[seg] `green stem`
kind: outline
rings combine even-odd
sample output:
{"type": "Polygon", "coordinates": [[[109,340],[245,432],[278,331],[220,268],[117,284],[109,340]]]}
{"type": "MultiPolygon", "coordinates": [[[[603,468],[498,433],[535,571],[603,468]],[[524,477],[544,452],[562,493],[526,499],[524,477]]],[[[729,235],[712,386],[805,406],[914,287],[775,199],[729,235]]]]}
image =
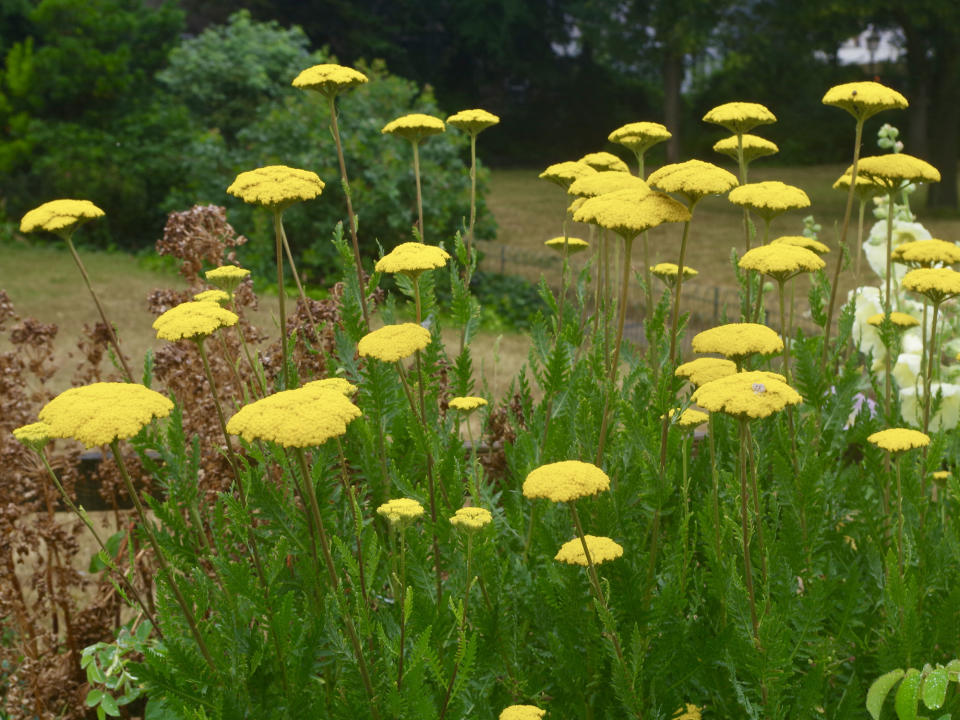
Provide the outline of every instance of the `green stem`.
{"type": "MultiPolygon", "coordinates": [[[[472,584],[471,566],[472,554],[472,536],[468,531],[467,538],[466,573],[467,581],[465,585],[462,614],[459,629],[460,643],[466,644],[466,635],[467,617],[470,591],[472,584]]],[[[447,688],[446,693],[439,717],[440,720],[444,719],[451,698],[454,685],[460,665],[459,654],[454,666],[447,688]]]]}
{"type": "Polygon", "coordinates": [[[414,169],[416,188],[416,192],[418,215],[418,224],[419,238],[420,242],[425,242],[424,231],[421,184],[418,142],[414,141],[413,146],[414,169]]]}
{"type": "Polygon", "coordinates": [[[366,586],[362,542],[363,520],[355,490],[348,476],[347,462],[340,439],[336,438],[341,470],[340,477],[342,486],[348,498],[353,516],[356,535],[356,550],[361,596],[364,602],[368,602],[368,595],[366,586]]]}
{"type": "Polygon", "coordinates": [[[749,544],[748,497],[746,448],[747,438],[747,421],[740,418],[740,441],[738,461],[740,480],[740,493],[742,537],[744,556],[744,573],[750,606],[750,613],[755,646],[760,648],[759,628],[752,574],[752,569],[749,544]]]}
{"type": "Polygon", "coordinates": [[[405,584],[405,541],[404,528],[400,527],[400,534],[400,625],[399,654],[397,684],[398,691],[401,689],[402,683],[405,646],[405,621],[406,617],[405,606],[405,599],[406,595],[405,584]]]}
{"type": "MultiPolygon", "coordinates": [[[[887,220],[886,259],[884,306],[884,327],[889,330],[892,307],[891,287],[892,281],[892,234],[894,194],[892,189],[890,190],[887,220]]],[[[890,419],[891,407],[891,383],[892,365],[891,348],[887,347],[885,354],[885,378],[884,382],[885,404],[884,408],[886,417],[890,419]]]]}
{"type": "Polygon", "coordinates": [[[866,203],[862,197],[859,202],[858,226],[857,233],[857,256],[855,272],[856,281],[859,283],[861,270],[861,262],[863,254],[862,240],[864,219],[866,203]]]}
{"type": "Polygon", "coordinates": [[[281,351],[282,369],[281,373],[282,389],[289,389],[288,368],[288,356],[285,299],[282,249],[283,245],[283,234],[281,218],[282,210],[276,209],[274,213],[275,245],[275,257],[277,268],[277,279],[279,302],[279,319],[281,342],[281,351]]]}
{"type": "MultiPolygon", "coordinates": [[[[259,364],[254,362],[248,345],[241,327],[241,322],[239,319],[235,327],[246,358],[252,372],[255,378],[262,397],[266,396],[267,392],[266,381],[263,376],[262,369],[259,364]]],[[[231,295],[231,309],[235,314],[239,315],[235,301],[231,295]]]]}
{"type": "Polygon", "coordinates": [[[227,430],[225,418],[217,387],[203,342],[204,336],[196,336],[194,340],[201,358],[205,374],[211,390],[211,394],[217,413],[218,422],[226,444],[227,451],[226,456],[241,495],[241,501],[246,505],[237,459],[232,444],[231,436],[227,430]]]}
{"type": "MultiPolygon", "coordinates": [[[[754,317],[753,322],[760,323],[762,311],[764,308],[763,295],[764,297],[763,286],[763,281],[758,272],[756,274],[760,281],[756,304],[754,311],[754,317]]],[[[763,218],[765,223],[764,236],[761,246],[762,247],[766,245],[769,238],[770,218],[768,216],[763,218]]]]}
{"type": "Polygon", "coordinates": [[[779,316],[781,331],[781,338],[784,346],[783,353],[783,373],[787,383],[790,383],[789,365],[790,347],[790,337],[787,333],[787,320],[785,310],[784,287],[784,279],[777,276],[779,303],[779,316]]]}
{"type": "Polygon", "coordinates": [[[299,277],[289,244],[281,218],[280,226],[280,230],[282,234],[282,239],[286,255],[291,268],[291,272],[298,290],[298,293],[301,299],[311,327],[315,328],[317,324],[313,316],[308,299],[299,277]]]}
{"type": "Polygon", "coordinates": [[[467,268],[469,272],[471,258],[471,248],[475,230],[476,212],[476,179],[477,175],[476,160],[476,141],[477,137],[476,133],[471,133],[471,161],[470,172],[471,186],[470,223],[466,243],[466,248],[467,268]]]}
{"type": "MultiPolygon", "coordinates": [[[[904,525],[903,502],[903,497],[901,477],[901,461],[900,454],[897,454],[896,463],[897,480],[898,524],[898,539],[897,543],[898,565],[899,576],[902,583],[904,573],[904,558],[903,554],[904,538],[904,525]]],[[[903,610],[901,607],[901,615],[903,610]]]]}

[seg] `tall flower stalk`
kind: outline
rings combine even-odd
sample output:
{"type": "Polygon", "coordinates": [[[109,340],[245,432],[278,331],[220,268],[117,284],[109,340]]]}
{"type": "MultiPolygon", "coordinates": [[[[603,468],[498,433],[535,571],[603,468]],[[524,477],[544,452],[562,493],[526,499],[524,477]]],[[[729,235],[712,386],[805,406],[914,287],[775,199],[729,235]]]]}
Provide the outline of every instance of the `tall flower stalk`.
{"type": "Polygon", "coordinates": [[[419,149],[420,144],[428,137],[445,131],[445,125],[441,119],[421,113],[414,113],[397,118],[386,125],[381,132],[385,134],[392,134],[406,139],[411,142],[413,153],[413,168],[415,181],[418,218],[417,229],[419,242],[425,242],[419,149]]]}

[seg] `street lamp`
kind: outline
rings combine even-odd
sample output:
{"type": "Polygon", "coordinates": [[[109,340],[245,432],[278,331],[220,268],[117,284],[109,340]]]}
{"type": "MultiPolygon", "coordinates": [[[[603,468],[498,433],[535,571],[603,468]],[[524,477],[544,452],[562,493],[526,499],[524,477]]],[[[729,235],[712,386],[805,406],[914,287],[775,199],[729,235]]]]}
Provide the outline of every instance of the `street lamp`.
{"type": "Polygon", "coordinates": [[[869,55],[870,74],[876,77],[877,73],[877,68],[875,60],[876,54],[881,38],[879,34],[874,27],[871,27],[871,31],[866,40],[866,44],[869,55]]]}

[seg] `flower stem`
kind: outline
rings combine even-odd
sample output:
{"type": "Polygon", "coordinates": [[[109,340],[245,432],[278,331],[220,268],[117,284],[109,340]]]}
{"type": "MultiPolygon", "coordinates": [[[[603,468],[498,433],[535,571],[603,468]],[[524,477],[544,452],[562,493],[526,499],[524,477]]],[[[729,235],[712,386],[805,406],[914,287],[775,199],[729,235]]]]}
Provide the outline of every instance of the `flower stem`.
{"type": "Polygon", "coordinates": [[[405,585],[405,541],[404,528],[400,528],[400,575],[399,579],[400,583],[400,625],[399,654],[397,684],[398,692],[401,688],[402,684],[405,646],[405,622],[406,618],[405,603],[406,592],[405,585]]]}
{"type": "MultiPolygon", "coordinates": [[[[884,325],[889,328],[892,309],[892,237],[894,192],[892,188],[889,194],[889,200],[887,220],[886,259],[884,305],[884,312],[885,316],[884,325]]],[[[892,363],[891,348],[887,347],[885,351],[885,379],[884,383],[885,411],[886,417],[890,418],[891,408],[891,385],[892,363]]]]}
{"type": "MultiPolygon", "coordinates": [[[[459,626],[460,643],[466,644],[466,639],[465,635],[466,631],[470,590],[472,585],[471,565],[472,555],[472,534],[468,532],[466,540],[467,545],[466,562],[466,574],[467,580],[465,586],[461,619],[459,626]]],[[[439,720],[443,720],[446,713],[460,665],[459,654],[454,666],[447,688],[446,693],[439,717],[439,720]]]]}
{"type": "Polygon", "coordinates": [[[477,133],[471,132],[471,161],[470,172],[471,186],[470,223],[467,236],[466,245],[466,257],[467,261],[466,266],[468,274],[471,262],[471,253],[472,241],[474,237],[476,216],[476,181],[477,177],[476,158],[476,145],[477,133]]]}
{"type": "Polygon", "coordinates": [[[356,538],[356,550],[361,596],[365,603],[369,600],[366,586],[362,545],[362,535],[363,525],[362,516],[354,487],[350,481],[348,475],[347,463],[342,444],[339,437],[336,438],[341,471],[340,476],[342,486],[348,498],[355,526],[356,538]]]}
{"type": "Polygon", "coordinates": [[[289,385],[287,364],[288,365],[287,331],[286,324],[285,298],[283,272],[283,257],[282,250],[284,237],[281,218],[282,212],[278,208],[274,213],[275,245],[275,257],[277,268],[277,279],[279,302],[279,319],[281,342],[281,357],[282,367],[281,371],[282,389],[288,389],[289,385]]]}
{"type": "Polygon", "coordinates": [[[902,582],[904,574],[904,556],[903,558],[904,532],[903,495],[901,477],[901,461],[900,454],[897,454],[896,461],[897,483],[897,499],[898,505],[897,509],[898,517],[898,538],[897,543],[898,565],[899,577],[902,582]]]}
{"type": "Polygon", "coordinates": [[[756,610],[756,605],[752,574],[749,543],[748,499],[746,447],[747,439],[747,421],[740,418],[740,442],[738,462],[740,478],[740,493],[742,536],[744,559],[744,567],[745,583],[747,588],[750,606],[750,612],[755,646],[760,649],[759,627],[756,610]]]}
{"type": "Polygon", "coordinates": [[[419,143],[416,141],[412,142],[413,148],[414,172],[415,176],[418,217],[419,242],[425,242],[423,216],[421,182],[419,156],[419,143]]]}

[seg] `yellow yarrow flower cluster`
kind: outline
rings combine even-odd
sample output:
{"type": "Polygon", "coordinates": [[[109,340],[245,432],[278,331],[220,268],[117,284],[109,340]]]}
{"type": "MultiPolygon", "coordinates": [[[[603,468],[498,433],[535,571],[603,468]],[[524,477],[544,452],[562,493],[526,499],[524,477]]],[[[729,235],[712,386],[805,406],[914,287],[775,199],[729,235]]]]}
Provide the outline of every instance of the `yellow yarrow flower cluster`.
{"type": "Polygon", "coordinates": [[[328,440],[345,434],[349,423],[361,415],[360,409],[336,389],[300,388],[279,392],[242,407],[227,423],[228,432],[241,437],[248,442],[259,440],[274,442],[285,447],[295,447],[302,448],[320,445],[328,440]]]}
{"type": "MultiPolygon", "coordinates": [[[[592,563],[598,565],[610,560],[617,559],[623,555],[623,547],[608,537],[585,534],[584,538],[592,563]]],[[[583,543],[580,538],[576,537],[561,546],[554,559],[567,564],[584,566],[588,565],[583,543]]]]}
{"type": "Polygon", "coordinates": [[[392,526],[404,526],[416,519],[424,514],[424,508],[419,502],[410,498],[400,498],[390,500],[378,507],[376,511],[379,515],[385,517],[392,526]]]}
{"type": "Polygon", "coordinates": [[[816,271],[825,267],[825,262],[812,251],[801,247],[781,243],[776,245],[772,244],[751,249],[740,258],[738,264],[740,268],[756,271],[770,276],[782,282],[800,273],[816,271]]]}
{"type": "Polygon", "coordinates": [[[72,231],[77,225],[90,219],[94,219],[105,215],[104,211],[88,200],[58,199],[46,203],[26,213],[21,220],[20,231],[25,233],[43,230],[60,233],[72,231]]]}
{"type": "Polygon", "coordinates": [[[575,460],[570,460],[547,464],[539,467],[528,474],[522,486],[523,495],[530,499],[544,498],[556,502],[566,502],[580,498],[597,494],[608,489],[610,485],[610,479],[603,470],[593,464],[575,460]]]}
{"type": "Polygon", "coordinates": [[[629,166],[621,159],[609,152],[596,152],[589,153],[580,158],[579,162],[583,163],[598,171],[615,171],[625,173],[629,173],[629,166]]]}
{"type": "Polygon", "coordinates": [[[787,210],[810,207],[810,199],[802,189],[777,181],[766,181],[746,184],[731,191],[728,197],[731,203],[743,207],[749,208],[767,220],[778,214],[787,210]]]}
{"type": "Polygon", "coordinates": [[[871,434],[866,438],[869,442],[886,451],[896,453],[927,446],[931,443],[929,436],[922,432],[916,430],[904,428],[891,428],[871,434]]]}
{"type": "Polygon", "coordinates": [[[281,210],[295,202],[313,199],[320,196],[325,186],[324,182],[313,172],[281,165],[274,165],[240,173],[227,189],[228,193],[240,198],[246,203],[260,205],[269,209],[281,210]]]}
{"type": "Polygon", "coordinates": [[[451,525],[468,532],[480,530],[492,521],[492,515],[488,509],[477,507],[464,507],[457,510],[453,516],[448,519],[451,525]]]}
{"type": "Polygon", "coordinates": [[[760,125],[770,124],[776,122],[776,116],[767,108],[761,104],[749,102],[729,102],[713,108],[703,116],[702,121],[723,126],[734,134],[743,134],[760,125]]]}
{"type": "Polygon", "coordinates": [[[888,153],[890,154],[860,158],[858,165],[858,173],[877,184],[881,184],[889,190],[898,188],[903,181],[914,183],[927,182],[938,182],[942,179],[939,171],[933,166],[920,158],[904,153],[888,153]]]}
{"type": "Polygon", "coordinates": [[[620,144],[638,154],[643,154],[651,147],[672,137],[670,132],[663,124],[652,122],[636,122],[626,124],[608,134],[608,141],[620,144]]]}
{"type": "Polygon", "coordinates": [[[340,377],[332,377],[305,383],[301,388],[305,390],[331,390],[339,393],[345,396],[350,396],[357,392],[357,387],[345,379],[340,377]]]}
{"type": "Polygon", "coordinates": [[[675,421],[674,418],[677,415],[678,409],[671,409],[667,416],[672,420],[674,424],[685,430],[691,430],[708,421],[710,416],[706,413],[692,408],[686,408],[675,421]]]}
{"type": "Polygon", "coordinates": [[[543,244],[548,247],[562,253],[565,251],[569,254],[573,254],[588,249],[590,243],[580,238],[559,236],[548,240],[543,244]]]}
{"type": "Polygon", "coordinates": [[[758,158],[775,154],[779,151],[778,146],[773,142],[762,137],[751,134],[744,134],[740,136],[735,135],[716,142],[712,147],[715,152],[728,156],[736,160],[738,156],[738,136],[742,142],[742,149],[744,160],[748,164],[758,158]]]}
{"type": "Polygon", "coordinates": [[[830,251],[827,245],[815,239],[804,236],[781,236],[771,241],[769,245],[785,245],[799,247],[809,250],[822,255],[830,251]]]}
{"type": "Polygon", "coordinates": [[[393,362],[409,357],[419,350],[423,350],[431,341],[430,331],[415,323],[404,323],[400,324],[387,325],[369,333],[359,340],[358,351],[361,357],[373,357],[386,362],[393,362]]]}
{"type": "Polygon", "coordinates": [[[559,185],[565,189],[572,183],[579,178],[594,174],[598,171],[585,163],[577,161],[566,161],[548,166],[545,170],[538,175],[539,179],[544,179],[559,185]]]}
{"type": "MultiPolygon", "coordinates": [[[[921,323],[919,320],[906,313],[894,311],[890,315],[890,321],[894,327],[904,329],[917,326],[921,323]]],[[[869,317],[866,322],[870,325],[878,327],[883,324],[885,317],[884,313],[878,313],[869,317]]]]}
{"type": "Polygon", "coordinates": [[[462,396],[453,398],[449,401],[448,406],[453,409],[468,413],[488,404],[485,398],[473,396],[462,396]]]}
{"type": "Polygon", "coordinates": [[[702,710],[698,706],[688,703],[687,703],[684,708],[677,711],[672,719],[673,720],[701,720],[702,716],[702,710]]]}
{"type": "Polygon", "coordinates": [[[19,442],[37,451],[41,449],[49,442],[53,439],[50,426],[44,422],[36,422],[13,429],[12,433],[19,442]]]}
{"type": "Polygon", "coordinates": [[[193,295],[193,301],[200,302],[208,302],[221,303],[228,302],[231,297],[230,293],[219,289],[209,289],[193,295]]]}
{"type": "Polygon", "coordinates": [[[680,365],[675,370],[675,376],[688,379],[694,386],[698,387],[706,383],[737,372],[736,364],[732,361],[724,358],[698,358],[680,365]]]}
{"type": "Polygon", "coordinates": [[[936,264],[951,265],[960,263],[960,247],[953,243],[937,239],[910,241],[899,245],[891,250],[891,260],[915,267],[931,267],[936,264]]]}
{"type": "Polygon", "coordinates": [[[156,330],[158,339],[173,341],[184,339],[197,339],[211,334],[219,328],[235,325],[239,319],[236,314],[220,306],[216,301],[188,301],[174,307],[157,317],[152,326],[156,330]]]}
{"type": "MultiPolygon", "coordinates": [[[[887,193],[887,188],[882,184],[876,182],[871,178],[862,174],[858,169],[858,173],[854,191],[863,202],[872,197],[887,193]]],[[[851,169],[848,169],[833,183],[832,188],[838,190],[849,191],[851,174],[851,169]]]]}
{"type": "Polygon", "coordinates": [[[405,242],[396,247],[378,261],[375,265],[376,272],[403,273],[415,277],[424,271],[444,267],[451,257],[446,251],[439,247],[416,242],[405,242]]]}
{"type": "Polygon", "coordinates": [[[529,705],[513,705],[504,709],[499,716],[499,720],[539,720],[544,717],[546,711],[535,706],[529,705]]]}
{"type": "Polygon", "coordinates": [[[684,162],[667,165],[657,170],[648,177],[649,184],[666,192],[682,194],[692,202],[705,196],[725,193],[738,185],[738,180],[733,174],[711,163],[698,160],[689,160],[684,162]]]}
{"type": "Polygon", "coordinates": [[[573,219],[578,222],[592,223],[618,234],[625,238],[634,238],[642,232],[666,222],[684,222],[690,219],[690,212],[684,205],[664,194],[652,192],[639,200],[635,200],[635,190],[627,190],[588,199],[574,214],[573,219]]]}
{"type": "Polygon", "coordinates": [[[765,418],[789,405],[799,404],[803,398],[777,374],[760,371],[736,373],[705,384],[696,390],[691,397],[694,402],[712,412],[722,412],[742,420],[765,418]]]}
{"type": "Polygon", "coordinates": [[[901,282],[903,288],[927,297],[932,303],[940,303],[947,299],[960,295],[960,273],[949,268],[921,268],[908,271],[901,282]]]}
{"type": "Polygon", "coordinates": [[[231,265],[224,265],[205,272],[205,278],[211,283],[223,290],[232,294],[243,280],[250,275],[250,270],[231,265]]]}
{"type": "Polygon", "coordinates": [[[568,187],[568,193],[573,196],[589,198],[623,190],[632,190],[636,192],[639,198],[650,193],[649,185],[643,180],[626,172],[618,171],[599,171],[594,174],[577,179],[568,187]]]}
{"type": "Polygon", "coordinates": [[[71,438],[79,441],[90,447],[109,444],[115,440],[124,439],[134,436],[153,419],[165,417],[173,410],[174,404],[163,395],[142,385],[131,383],[100,382],[67,390],[55,397],[40,410],[38,419],[49,426],[49,436],[53,438],[71,438]]]}
{"type": "Polygon", "coordinates": [[[402,137],[414,143],[418,143],[424,138],[445,132],[445,125],[440,118],[421,113],[414,113],[399,117],[385,125],[381,131],[384,134],[390,134],[402,137]]]}
{"type": "Polygon", "coordinates": [[[931,474],[932,479],[938,483],[936,484],[943,486],[947,480],[950,476],[950,472],[946,470],[939,470],[941,471],[936,471],[931,474]]]}
{"type": "Polygon", "coordinates": [[[368,82],[368,77],[363,73],[355,69],[336,64],[318,64],[301,71],[292,82],[293,87],[313,90],[329,98],[334,97],[341,92],[348,90],[368,82]]]}
{"type": "Polygon", "coordinates": [[[499,123],[501,118],[483,109],[468,109],[459,112],[448,117],[446,123],[456,128],[472,135],[475,135],[487,128],[499,123]]]}
{"type": "Polygon", "coordinates": [[[769,327],[755,323],[731,323],[706,330],[699,333],[692,339],[692,347],[695,353],[717,353],[734,360],[742,360],[754,354],[765,355],[782,352],[783,343],[779,335],[769,327]]]}
{"type": "MultiPolygon", "coordinates": [[[[665,281],[675,280],[679,272],[679,266],[675,263],[662,262],[649,267],[651,273],[665,281]]],[[[683,271],[684,277],[695,277],[700,272],[688,266],[684,266],[683,271]]]]}
{"type": "Polygon", "coordinates": [[[881,111],[889,109],[903,109],[909,106],[905,97],[898,92],[877,82],[868,81],[841,84],[830,88],[821,99],[823,104],[839,107],[847,111],[858,121],[862,121],[881,111]]]}

